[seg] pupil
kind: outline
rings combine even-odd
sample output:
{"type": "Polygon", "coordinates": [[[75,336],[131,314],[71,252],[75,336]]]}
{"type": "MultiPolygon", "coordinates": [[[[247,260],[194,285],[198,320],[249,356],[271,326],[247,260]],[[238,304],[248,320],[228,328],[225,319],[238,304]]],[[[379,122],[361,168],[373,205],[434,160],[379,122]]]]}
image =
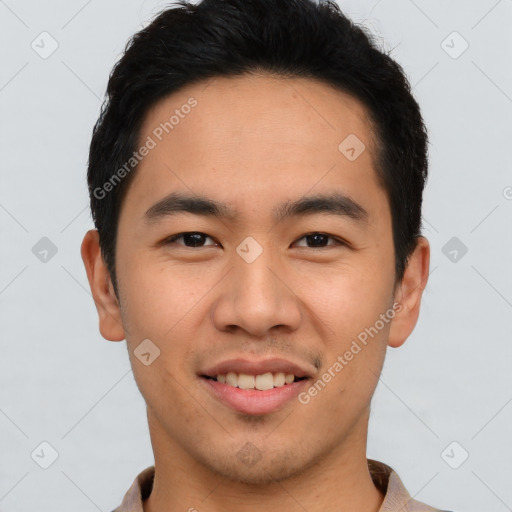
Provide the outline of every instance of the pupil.
{"type": "Polygon", "coordinates": [[[190,233],[185,235],[185,240],[191,241],[192,239],[192,243],[186,245],[192,245],[190,246],[196,247],[201,245],[201,241],[204,237],[205,236],[200,233],[190,233]]]}
{"type": "Polygon", "coordinates": [[[313,245],[317,246],[320,245],[325,245],[321,243],[323,239],[324,242],[326,237],[326,236],[322,234],[315,234],[311,235],[307,235],[310,240],[313,239],[317,241],[320,238],[320,244],[313,243],[313,245]]]}
{"type": "MultiPolygon", "coordinates": [[[[192,242],[189,244],[185,244],[187,245],[195,247],[201,246],[201,242],[205,243],[204,242],[204,235],[200,233],[189,233],[184,235],[184,239],[189,242],[192,242]]],[[[312,241],[312,245],[317,246],[315,247],[326,245],[322,242],[326,242],[326,236],[322,234],[311,234],[313,235],[306,235],[310,242],[312,241]]]]}

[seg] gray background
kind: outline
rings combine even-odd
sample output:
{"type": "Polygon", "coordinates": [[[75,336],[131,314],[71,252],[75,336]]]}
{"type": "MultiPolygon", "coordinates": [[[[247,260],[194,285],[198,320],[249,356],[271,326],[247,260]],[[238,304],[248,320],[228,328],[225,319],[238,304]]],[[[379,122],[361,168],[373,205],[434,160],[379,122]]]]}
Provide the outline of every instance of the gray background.
{"type": "MultiPolygon", "coordinates": [[[[125,344],[103,341],[78,248],[85,231],[93,226],[89,213],[85,177],[88,146],[110,71],[129,37],[166,4],[150,0],[70,1],[0,0],[0,133],[1,155],[0,215],[0,313],[1,317],[0,398],[0,511],[109,511],[117,506],[138,472],[153,463],[144,407],[130,368],[125,344]],[[33,40],[39,52],[51,49],[52,39],[59,43],[56,52],[44,59],[31,46],[33,40]],[[45,254],[43,236],[51,240],[58,252],[45,254]],[[53,461],[45,440],[59,453],[48,469],[40,467],[53,461]]],[[[425,233],[432,245],[431,273],[417,329],[403,347],[389,351],[373,404],[367,455],[392,465],[416,499],[457,512],[500,512],[512,509],[511,373],[512,253],[512,190],[510,117],[512,112],[512,0],[449,1],[369,0],[339,2],[346,13],[369,28],[405,69],[424,112],[431,139],[431,164],[424,209],[425,233]]]]}

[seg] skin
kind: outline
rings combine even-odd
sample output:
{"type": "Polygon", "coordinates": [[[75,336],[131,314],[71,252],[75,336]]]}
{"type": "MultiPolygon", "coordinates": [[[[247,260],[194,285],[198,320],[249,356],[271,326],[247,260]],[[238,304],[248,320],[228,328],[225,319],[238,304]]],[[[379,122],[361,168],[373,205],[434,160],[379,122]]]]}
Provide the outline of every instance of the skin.
{"type": "Polygon", "coordinates": [[[370,403],[381,371],[387,346],[402,346],[416,324],[429,266],[429,243],[421,236],[401,282],[395,282],[391,216],[387,197],[375,174],[372,129],[363,106],[355,99],[320,82],[255,74],[234,78],[217,78],[185,88],[159,102],[148,112],[140,134],[141,142],[192,96],[199,104],[141,161],[122,204],[118,229],[116,265],[119,290],[118,300],[100,252],[97,230],[88,231],[82,243],[82,256],[99,316],[100,333],[110,341],[126,340],[135,379],[145,400],[156,469],[153,491],[144,504],[145,512],[183,510],[248,512],[265,509],[323,511],[379,511],[384,496],[373,485],[365,459],[370,403]],[[235,357],[258,359],[266,357],[290,358],[315,372],[315,382],[350,346],[354,339],[396,303],[400,303],[400,311],[306,406],[293,399],[276,412],[256,417],[236,412],[207,393],[197,373],[211,364],[235,357]],[[276,204],[312,193],[331,193],[334,189],[358,202],[369,213],[365,222],[323,213],[274,222],[269,213],[276,204]],[[239,214],[229,221],[184,213],[146,223],[144,212],[171,192],[200,194],[228,204],[239,214]],[[367,149],[352,162],[337,149],[348,134],[356,134],[367,149]],[[160,349],[160,356],[146,367],[135,357],[134,351],[143,339],[149,339],[160,349]],[[260,256],[249,265],[235,249],[249,235],[264,249],[260,256]],[[161,241],[184,232],[206,233],[199,247],[187,247],[185,238],[166,245],[161,241]],[[251,465],[237,456],[246,443],[260,459],[251,465]],[[329,234],[321,248],[304,236],[313,232],[329,234]]]}

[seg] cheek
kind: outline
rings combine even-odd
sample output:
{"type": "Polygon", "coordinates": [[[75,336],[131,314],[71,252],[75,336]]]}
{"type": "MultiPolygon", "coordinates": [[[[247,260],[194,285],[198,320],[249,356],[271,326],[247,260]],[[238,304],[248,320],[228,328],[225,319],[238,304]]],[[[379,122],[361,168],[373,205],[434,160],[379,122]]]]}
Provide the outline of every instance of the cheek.
{"type": "Polygon", "coordinates": [[[179,328],[179,321],[198,303],[205,292],[203,291],[207,285],[207,281],[199,276],[191,277],[171,266],[162,264],[143,256],[136,257],[127,255],[125,264],[119,266],[119,284],[123,299],[122,305],[123,317],[127,322],[130,333],[156,339],[163,338],[170,330],[179,328]]]}
{"type": "MultiPolygon", "coordinates": [[[[322,372],[330,371],[336,375],[328,384],[329,392],[325,394],[325,399],[330,399],[344,407],[347,403],[364,404],[369,400],[374,390],[384,360],[390,324],[394,315],[390,303],[390,278],[383,279],[381,273],[374,272],[371,265],[365,265],[360,269],[353,268],[343,276],[340,274],[323,287],[317,289],[313,298],[312,309],[330,327],[326,331],[324,367],[322,372]]],[[[327,374],[326,379],[331,379],[327,374]]]]}
{"type": "Polygon", "coordinates": [[[312,281],[304,289],[304,299],[314,313],[330,328],[329,332],[333,339],[341,343],[349,338],[355,337],[358,333],[374,324],[378,319],[380,314],[385,313],[390,306],[392,280],[387,276],[382,276],[382,270],[377,271],[377,265],[370,262],[360,265],[354,265],[349,268],[345,268],[338,272],[331,272],[329,276],[321,277],[315,281],[315,286],[312,281]]]}
{"type": "Polygon", "coordinates": [[[207,315],[201,300],[212,286],[209,282],[212,278],[195,277],[193,272],[187,275],[175,268],[140,257],[127,257],[124,266],[119,266],[119,283],[122,300],[121,307],[122,319],[127,331],[126,337],[133,368],[141,384],[151,392],[154,385],[170,386],[177,385],[173,378],[174,375],[181,380],[190,377],[184,373],[191,367],[194,345],[190,342],[198,328],[199,317],[207,315]],[[148,339],[157,347],[154,351],[158,356],[150,366],[144,366],[137,358],[141,342],[148,339]]]}

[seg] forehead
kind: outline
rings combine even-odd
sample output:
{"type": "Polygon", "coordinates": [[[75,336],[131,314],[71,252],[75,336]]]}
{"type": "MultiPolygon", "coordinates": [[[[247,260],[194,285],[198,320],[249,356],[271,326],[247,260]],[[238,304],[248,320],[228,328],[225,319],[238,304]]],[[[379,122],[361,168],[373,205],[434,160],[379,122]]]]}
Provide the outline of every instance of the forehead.
{"type": "Polygon", "coordinates": [[[349,195],[359,188],[377,187],[374,163],[374,147],[372,127],[365,107],[355,98],[319,81],[300,78],[282,78],[271,75],[246,75],[232,78],[220,77],[187,86],[160,101],[147,112],[140,131],[139,146],[151,139],[153,147],[139,164],[130,186],[133,203],[144,202],[145,198],[157,199],[177,189],[191,193],[216,194],[219,200],[227,198],[242,205],[276,199],[284,193],[290,196],[301,196],[309,190],[321,193],[341,184],[349,195]]]}
{"type": "Polygon", "coordinates": [[[173,139],[180,143],[190,140],[194,143],[201,138],[206,144],[221,143],[215,149],[238,147],[243,138],[247,144],[239,150],[249,150],[252,142],[264,142],[276,146],[286,143],[293,146],[315,146],[321,149],[337,150],[339,138],[345,134],[353,134],[368,140],[372,130],[366,107],[354,97],[318,80],[299,78],[285,78],[271,75],[248,74],[237,77],[217,77],[185,87],[161,100],[147,112],[141,131],[141,138],[162,128],[164,132],[162,136],[171,144],[173,139]],[[193,109],[187,106],[193,102],[193,109]],[[276,139],[277,129],[280,135],[276,139]],[[323,138],[325,143],[319,145],[323,138]]]}

